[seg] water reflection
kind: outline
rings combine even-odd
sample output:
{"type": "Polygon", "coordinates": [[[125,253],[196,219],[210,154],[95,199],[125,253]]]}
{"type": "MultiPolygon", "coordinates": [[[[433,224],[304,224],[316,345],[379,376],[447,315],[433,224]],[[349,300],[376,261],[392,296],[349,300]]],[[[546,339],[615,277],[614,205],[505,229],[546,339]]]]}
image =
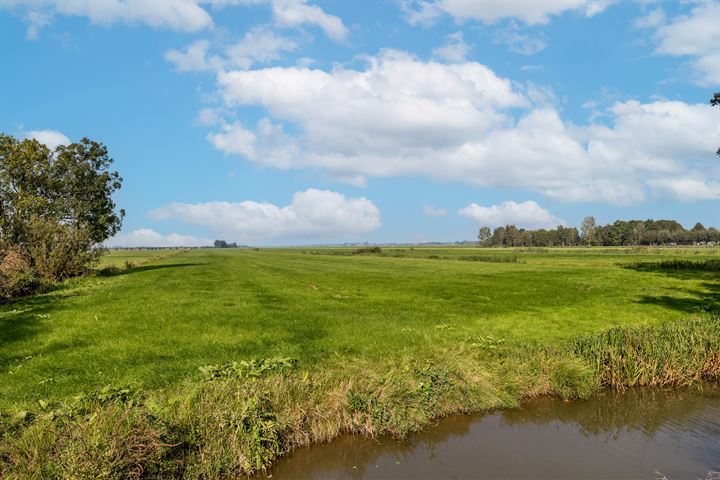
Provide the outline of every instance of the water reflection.
{"type": "Polygon", "coordinates": [[[482,478],[532,478],[653,479],[665,476],[669,479],[705,479],[709,471],[720,471],[720,387],[707,385],[701,390],[696,388],[670,391],[645,390],[639,389],[620,393],[608,392],[589,400],[569,403],[547,398],[532,400],[519,409],[496,412],[480,416],[455,416],[441,420],[438,424],[401,442],[385,438],[378,442],[347,435],[327,444],[300,449],[267,473],[275,479],[291,479],[482,478]]]}

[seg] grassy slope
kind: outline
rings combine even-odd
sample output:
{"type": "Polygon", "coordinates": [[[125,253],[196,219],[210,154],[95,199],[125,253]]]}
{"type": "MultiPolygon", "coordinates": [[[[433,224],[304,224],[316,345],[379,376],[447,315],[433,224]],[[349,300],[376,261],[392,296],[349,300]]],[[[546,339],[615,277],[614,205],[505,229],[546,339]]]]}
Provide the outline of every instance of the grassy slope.
{"type": "MultiPolygon", "coordinates": [[[[535,254],[469,249],[436,249],[414,249],[411,255],[517,255],[523,263],[490,263],[414,258],[309,255],[297,250],[195,250],[182,252],[115,277],[93,278],[69,282],[57,291],[0,307],[0,410],[20,408],[40,399],[57,399],[112,383],[152,389],[198,375],[197,366],[253,357],[292,356],[305,368],[333,369],[354,360],[389,363],[398,358],[448,350],[471,337],[488,334],[504,338],[509,346],[548,345],[583,334],[600,332],[617,325],[653,324],[685,316],[702,307],[719,305],[717,274],[639,271],[617,267],[616,263],[684,256],[695,258],[717,255],[717,251],[680,250],[645,255],[611,251],[597,255],[574,249],[535,254]]],[[[113,252],[116,258],[133,252],[113,252]]]]}

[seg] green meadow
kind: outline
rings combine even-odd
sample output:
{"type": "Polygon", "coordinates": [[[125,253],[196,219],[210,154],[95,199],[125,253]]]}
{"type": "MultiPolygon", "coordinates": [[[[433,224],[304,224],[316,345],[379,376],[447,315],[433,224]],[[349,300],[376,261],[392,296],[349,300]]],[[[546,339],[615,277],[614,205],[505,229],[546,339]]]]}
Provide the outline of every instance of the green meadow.
{"type": "MultiPolygon", "coordinates": [[[[544,394],[581,397],[604,385],[671,384],[720,375],[717,311],[720,307],[719,250],[714,248],[498,249],[463,247],[383,247],[382,253],[355,254],[352,248],[307,248],[283,249],[219,249],[112,251],[103,259],[98,275],[64,282],[51,291],[0,306],[0,412],[36,412],[82,394],[127,386],[153,413],[146,418],[164,418],[161,431],[186,432],[191,440],[157,441],[162,454],[148,463],[152,466],[181,463],[198,478],[220,478],[262,469],[296,446],[332,438],[343,431],[373,435],[387,433],[402,435],[426,424],[438,415],[516,404],[523,397],[544,394]],[[208,419],[202,428],[192,423],[214,408],[253,413],[266,400],[273,424],[271,447],[246,430],[257,420],[246,420],[231,439],[214,430],[226,420],[208,419]],[[658,360],[630,372],[622,359],[622,379],[614,371],[618,356],[605,357],[608,349],[637,357],[641,366],[652,348],[656,344],[658,360]],[[685,346],[691,367],[674,366],[679,345],[685,346]],[[163,451],[169,443],[188,444],[182,454],[163,451]],[[210,365],[219,381],[207,381],[199,369],[210,365]],[[212,446],[215,438],[229,442],[247,439],[234,447],[212,446]],[[662,267],[662,261],[688,260],[677,268],[662,267]],[[249,359],[260,359],[249,367],[227,366],[249,359]],[[687,331],[685,325],[701,320],[708,323],[687,331]]],[[[57,458],[57,444],[27,434],[5,453],[6,461],[20,469],[52,468],[36,458],[57,458]],[[29,457],[27,443],[44,453],[29,457]]],[[[123,396],[103,396],[91,409],[119,408],[104,401],[123,396]]],[[[107,468],[125,473],[117,465],[107,468]]]]}
{"type": "Polygon", "coordinates": [[[385,359],[449,348],[472,337],[490,335],[516,346],[545,345],[584,334],[601,332],[615,326],[657,324],[715,306],[720,302],[716,272],[672,272],[623,268],[623,264],[667,258],[717,258],[717,250],[698,249],[650,250],[644,254],[621,249],[608,250],[554,249],[544,253],[470,248],[407,248],[386,248],[381,256],[351,255],[349,249],[263,250],[113,251],[102,260],[105,265],[135,262],[143,265],[116,275],[69,281],[55,291],[0,306],[0,409],[23,406],[40,399],[57,399],[108,384],[128,384],[145,389],[159,388],[196,374],[200,366],[243,359],[279,356],[297,358],[305,368],[342,364],[347,358],[385,359]],[[517,263],[456,260],[465,256],[516,257],[517,263]]]}

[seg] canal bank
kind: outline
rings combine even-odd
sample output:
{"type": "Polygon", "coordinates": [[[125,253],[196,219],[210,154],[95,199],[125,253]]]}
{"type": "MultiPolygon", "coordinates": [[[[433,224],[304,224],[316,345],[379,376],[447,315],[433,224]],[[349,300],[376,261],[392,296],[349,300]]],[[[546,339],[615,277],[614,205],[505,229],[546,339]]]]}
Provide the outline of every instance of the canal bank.
{"type": "Polygon", "coordinates": [[[454,415],[440,420],[437,424],[402,441],[386,437],[375,440],[347,434],[332,442],[299,449],[258,478],[291,479],[422,479],[426,478],[521,479],[551,478],[556,479],[715,479],[720,477],[720,384],[701,384],[693,387],[677,389],[629,389],[623,392],[606,390],[588,399],[568,402],[548,397],[536,398],[523,403],[519,408],[500,410],[481,415],[454,415]]]}

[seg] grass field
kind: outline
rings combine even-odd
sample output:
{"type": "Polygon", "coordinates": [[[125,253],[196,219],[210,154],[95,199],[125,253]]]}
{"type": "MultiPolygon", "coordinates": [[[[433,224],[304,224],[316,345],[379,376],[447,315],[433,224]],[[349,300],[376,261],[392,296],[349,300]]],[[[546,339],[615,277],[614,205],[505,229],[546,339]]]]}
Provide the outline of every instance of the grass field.
{"type": "MultiPolygon", "coordinates": [[[[493,263],[428,259],[304,254],[294,250],[229,250],[151,251],[112,251],[103,263],[141,262],[164,255],[169,257],[118,276],[75,281],[56,291],[0,307],[0,410],[41,399],[56,399],[104,385],[129,383],[148,390],[196,374],[199,366],[253,357],[287,356],[299,359],[307,367],[357,356],[368,359],[422,353],[429,348],[448,348],[475,335],[492,335],[515,345],[543,344],[620,325],[656,323],[676,318],[720,301],[712,273],[672,274],[624,269],[617,263],[641,260],[646,256],[620,253],[589,255],[584,252],[555,250],[544,255],[470,249],[414,249],[411,253],[455,257],[465,253],[519,256],[524,263],[493,263]]],[[[698,259],[693,250],[681,252],[698,259]]]]}
{"type": "MultiPolygon", "coordinates": [[[[509,385],[507,378],[516,370],[531,378],[535,367],[562,384],[561,375],[574,375],[575,363],[552,372],[525,359],[523,352],[557,348],[581,337],[601,334],[614,327],[659,326],[720,310],[720,272],[662,269],[655,263],[640,269],[636,263],[685,258],[696,261],[718,258],[718,249],[510,249],[385,247],[381,255],[352,255],[352,249],[302,249],[146,251],[111,251],[103,261],[104,266],[133,262],[140,266],[109,275],[68,281],[54,291],[0,306],[0,411],[32,410],[39,400],[49,404],[108,385],[126,385],[149,392],[161,392],[203,383],[198,367],[254,358],[288,357],[297,361],[299,372],[324,378],[342,377],[351,412],[372,410],[373,401],[354,396],[365,378],[377,378],[389,366],[404,366],[431,387],[432,409],[423,403],[407,415],[415,415],[414,429],[434,415],[511,403],[541,387],[509,385]],[[462,382],[476,382],[493,395],[471,401],[457,398],[442,411],[434,406],[444,391],[432,366],[462,364],[468,358],[467,371],[477,371],[462,382]]],[[[337,428],[293,443],[329,438],[344,428],[340,418],[337,428]]],[[[242,463],[235,471],[250,471],[272,462],[272,455],[259,463],[242,463]]],[[[379,420],[371,415],[363,428],[371,430],[379,420]]],[[[403,430],[391,423],[374,432],[403,430]]]]}

